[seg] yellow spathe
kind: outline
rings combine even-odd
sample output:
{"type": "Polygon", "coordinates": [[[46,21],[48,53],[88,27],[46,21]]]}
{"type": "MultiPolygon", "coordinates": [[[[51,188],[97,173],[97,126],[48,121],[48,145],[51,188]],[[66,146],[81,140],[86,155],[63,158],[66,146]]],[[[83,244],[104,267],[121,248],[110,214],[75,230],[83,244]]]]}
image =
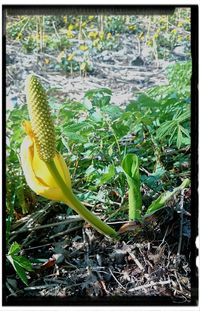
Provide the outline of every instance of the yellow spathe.
{"type": "MultiPolygon", "coordinates": [[[[27,135],[24,139],[22,143],[20,152],[21,162],[22,167],[27,183],[32,190],[39,195],[51,200],[60,201],[67,203],[66,201],[66,197],[58,186],[55,180],[52,176],[45,162],[39,158],[35,142],[34,135],[31,128],[31,125],[29,121],[24,121],[23,126],[27,135]]],[[[59,173],[68,187],[71,190],[71,181],[69,171],[67,166],[62,156],[57,152],[53,159],[57,169],[59,173]]]]}

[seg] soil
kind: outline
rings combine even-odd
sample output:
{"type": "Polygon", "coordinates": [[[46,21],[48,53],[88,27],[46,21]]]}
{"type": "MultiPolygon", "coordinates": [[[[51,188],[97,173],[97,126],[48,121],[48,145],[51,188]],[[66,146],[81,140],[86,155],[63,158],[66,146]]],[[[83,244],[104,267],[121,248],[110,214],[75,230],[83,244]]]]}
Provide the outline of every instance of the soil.
{"type": "MultiPolygon", "coordinates": [[[[154,218],[149,219],[142,225],[135,223],[131,225],[131,230],[120,234],[119,240],[112,240],[99,234],[89,226],[85,224],[79,216],[66,216],[64,206],[55,203],[39,204],[37,210],[31,214],[20,219],[13,224],[11,240],[17,240],[23,247],[22,255],[33,260],[33,271],[29,275],[29,285],[25,288],[17,278],[14,271],[10,271],[7,282],[12,291],[8,295],[8,301],[14,297],[45,297],[66,297],[70,298],[75,296],[80,298],[109,297],[123,297],[148,296],[168,298],[175,303],[189,303],[191,298],[191,275],[189,241],[189,231],[186,230],[186,226],[190,226],[189,212],[185,211],[184,219],[174,212],[173,205],[181,202],[181,198],[177,198],[173,203],[167,214],[163,211],[154,218]],[[38,258],[38,262],[34,262],[34,258],[38,258]]],[[[108,223],[117,230],[127,222],[123,220],[108,223]]],[[[186,206],[190,205],[187,199],[186,206]]]]}
{"type": "Polygon", "coordinates": [[[22,47],[14,42],[8,42],[6,48],[6,78],[7,100],[7,109],[11,108],[15,104],[25,103],[24,82],[27,74],[34,73],[38,75],[46,86],[54,89],[59,94],[59,98],[69,99],[78,101],[82,100],[86,91],[90,89],[94,89],[102,87],[107,87],[112,90],[112,94],[111,102],[122,106],[132,99],[135,99],[134,94],[139,91],[145,92],[147,88],[158,85],[167,84],[166,71],[167,66],[181,60],[185,60],[190,57],[188,54],[182,55],[172,53],[173,56],[171,60],[156,59],[152,48],[145,45],[138,46],[138,41],[134,35],[131,36],[123,35],[118,39],[118,44],[116,50],[105,50],[101,52],[90,56],[90,62],[92,66],[91,72],[82,74],[74,72],[72,74],[59,71],[55,71],[55,63],[57,63],[57,59],[56,55],[44,53],[39,54],[35,53],[28,54],[23,52],[22,47]],[[48,65],[43,64],[48,57],[52,64],[48,65]]]}

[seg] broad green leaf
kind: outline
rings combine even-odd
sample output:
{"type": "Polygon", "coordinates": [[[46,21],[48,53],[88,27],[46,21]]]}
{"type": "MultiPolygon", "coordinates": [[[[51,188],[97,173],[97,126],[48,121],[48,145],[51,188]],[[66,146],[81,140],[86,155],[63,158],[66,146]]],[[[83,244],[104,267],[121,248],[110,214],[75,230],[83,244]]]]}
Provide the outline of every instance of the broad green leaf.
{"type": "Polygon", "coordinates": [[[97,183],[98,187],[100,185],[102,185],[107,182],[112,178],[115,176],[115,168],[114,164],[112,164],[105,168],[103,175],[101,176],[99,181],[97,183]]]}
{"type": "Polygon", "coordinates": [[[72,132],[65,131],[64,133],[66,137],[67,136],[69,140],[77,143],[82,143],[87,142],[87,138],[82,136],[82,135],[72,132]]]}
{"type": "Polygon", "coordinates": [[[162,166],[158,165],[157,164],[156,171],[150,175],[153,176],[157,178],[157,179],[162,177],[165,173],[166,171],[162,166]]]}
{"type": "Polygon", "coordinates": [[[13,242],[11,246],[10,247],[8,254],[9,255],[15,255],[20,252],[21,248],[19,244],[17,242],[13,242]]]}
{"type": "Polygon", "coordinates": [[[182,140],[182,145],[187,146],[191,144],[191,139],[187,137],[183,137],[182,140]]]}
{"type": "Polygon", "coordinates": [[[68,132],[72,132],[76,133],[79,132],[83,132],[88,129],[92,130],[94,128],[92,124],[88,122],[84,121],[81,122],[65,126],[64,127],[64,131],[68,132]]]}
{"type": "Polygon", "coordinates": [[[87,110],[91,110],[93,107],[93,106],[90,100],[86,97],[85,99],[84,97],[83,104],[87,110]]]}
{"type": "Polygon", "coordinates": [[[99,88],[101,89],[96,89],[90,90],[85,93],[84,98],[88,98],[92,103],[93,105],[101,107],[105,106],[109,104],[112,93],[113,92],[109,89],[105,88],[99,88]]]}
{"type": "Polygon", "coordinates": [[[157,192],[162,189],[162,183],[160,182],[162,178],[166,171],[162,166],[157,165],[156,171],[148,176],[146,174],[141,176],[141,179],[142,183],[146,184],[150,189],[152,189],[157,192]]]}
{"type": "Polygon", "coordinates": [[[96,122],[101,122],[102,120],[102,115],[100,111],[96,110],[95,112],[91,114],[91,119],[96,122]]]}
{"type": "Polygon", "coordinates": [[[155,200],[154,200],[148,208],[144,216],[144,218],[150,216],[162,208],[164,208],[166,203],[177,193],[185,188],[186,188],[190,185],[190,181],[189,179],[185,179],[180,186],[176,187],[173,191],[167,191],[162,194],[155,200]]]}
{"type": "Polygon", "coordinates": [[[123,136],[127,135],[130,129],[130,128],[122,123],[116,122],[112,124],[112,129],[113,129],[115,133],[118,138],[122,138],[123,136]]]}
{"type": "Polygon", "coordinates": [[[27,285],[28,285],[28,282],[27,277],[25,271],[26,270],[30,272],[31,271],[33,271],[31,262],[26,258],[23,256],[16,256],[18,255],[15,255],[19,253],[21,249],[20,245],[16,242],[14,242],[11,246],[8,253],[7,258],[10,262],[18,275],[23,282],[27,285]]]}
{"type": "Polygon", "coordinates": [[[145,105],[145,107],[155,108],[156,107],[160,104],[159,103],[151,97],[150,97],[145,94],[141,94],[138,98],[137,101],[140,103],[138,104],[145,105]]]}
{"type": "Polygon", "coordinates": [[[31,262],[26,258],[23,256],[12,256],[14,261],[18,263],[20,267],[21,266],[24,269],[28,271],[33,271],[31,262]]]}
{"type": "Polygon", "coordinates": [[[107,113],[111,118],[113,120],[120,117],[121,116],[123,111],[122,110],[120,107],[113,105],[108,105],[110,106],[106,106],[101,109],[103,113],[104,112],[107,113]]]}
{"type": "Polygon", "coordinates": [[[112,95],[112,91],[110,89],[106,88],[100,88],[98,89],[93,89],[86,92],[85,93],[84,97],[88,97],[90,99],[94,97],[95,95],[100,94],[106,95],[106,94],[111,96],[112,95]]]}
{"type": "Polygon", "coordinates": [[[122,162],[122,168],[127,178],[127,180],[129,187],[129,220],[139,220],[141,219],[142,199],[140,189],[140,180],[139,167],[139,163],[137,155],[133,154],[127,154],[124,158],[122,162]]]}
{"type": "Polygon", "coordinates": [[[11,257],[13,256],[7,256],[8,259],[12,265],[18,275],[23,282],[24,284],[28,286],[28,281],[24,268],[22,267],[21,266],[17,260],[15,260],[15,256],[11,257]]]}

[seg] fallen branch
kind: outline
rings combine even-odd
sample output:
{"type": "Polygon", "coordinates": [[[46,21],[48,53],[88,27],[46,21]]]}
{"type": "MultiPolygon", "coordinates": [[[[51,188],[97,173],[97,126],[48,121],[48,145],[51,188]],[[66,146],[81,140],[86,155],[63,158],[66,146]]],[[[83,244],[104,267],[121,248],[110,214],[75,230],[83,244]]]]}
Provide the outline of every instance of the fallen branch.
{"type": "Polygon", "coordinates": [[[135,287],[136,288],[132,288],[127,291],[132,292],[139,290],[147,288],[154,286],[163,285],[169,284],[172,282],[169,280],[165,281],[155,282],[151,282],[150,284],[147,284],[135,287]]]}

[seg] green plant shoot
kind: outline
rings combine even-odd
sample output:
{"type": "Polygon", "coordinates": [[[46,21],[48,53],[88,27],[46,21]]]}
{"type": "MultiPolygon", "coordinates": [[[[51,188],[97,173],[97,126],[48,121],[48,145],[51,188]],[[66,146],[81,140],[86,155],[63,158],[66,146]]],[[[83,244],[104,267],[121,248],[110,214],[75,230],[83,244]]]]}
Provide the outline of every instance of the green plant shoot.
{"type": "Polygon", "coordinates": [[[140,222],[141,218],[142,200],[140,189],[140,180],[139,167],[139,163],[137,155],[133,154],[127,154],[123,160],[122,163],[122,167],[125,174],[127,178],[127,180],[129,187],[128,195],[129,197],[129,219],[130,221],[139,220],[140,222]]]}

